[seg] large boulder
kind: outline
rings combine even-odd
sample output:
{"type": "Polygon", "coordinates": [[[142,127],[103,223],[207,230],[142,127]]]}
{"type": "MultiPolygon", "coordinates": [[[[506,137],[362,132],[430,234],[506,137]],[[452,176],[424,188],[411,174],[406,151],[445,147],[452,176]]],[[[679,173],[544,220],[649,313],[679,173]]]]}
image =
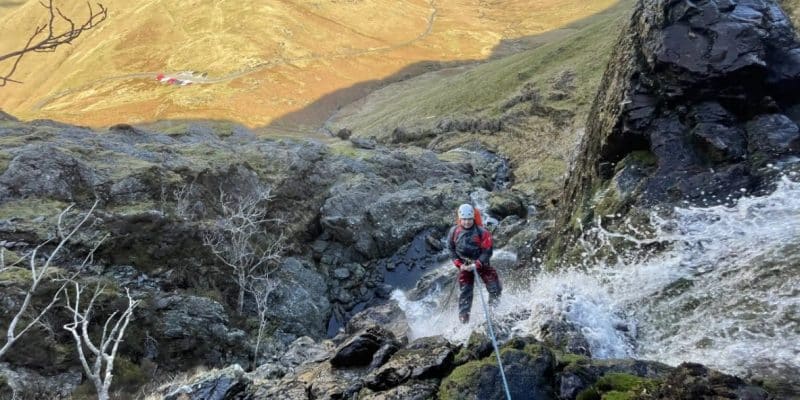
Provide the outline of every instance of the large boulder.
{"type": "Polygon", "coordinates": [[[442,337],[428,337],[418,339],[392,356],[388,363],[369,374],[365,379],[367,387],[373,390],[384,390],[393,388],[409,380],[421,380],[441,378],[451,371],[455,352],[453,346],[442,337]]]}
{"type": "Polygon", "coordinates": [[[383,355],[378,352],[383,348],[399,347],[392,333],[379,326],[371,326],[351,337],[339,346],[330,361],[331,365],[337,368],[362,367],[372,364],[376,356],[383,358],[383,355]]]}
{"type": "Polygon", "coordinates": [[[153,309],[140,309],[140,312],[154,312],[156,315],[143,315],[149,320],[156,320],[156,330],[153,335],[158,344],[158,358],[166,360],[181,360],[215,366],[220,366],[227,362],[234,362],[244,353],[246,336],[243,331],[231,327],[227,313],[221,304],[209,298],[194,296],[171,294],[153,300],[153,309]]]}
{"type": "Polygon", "coordinates": [[[273,276],[280,283],[270,296],[271,306],[268,312],[269,318],[285,332],[297,335],[307,335],[319,337],[324,333],[324,328],[330,313],[330,304],[328,300],[328,287],[324,276],[308,265],[295,258],[286,258],[281,264],[273,276]]]}

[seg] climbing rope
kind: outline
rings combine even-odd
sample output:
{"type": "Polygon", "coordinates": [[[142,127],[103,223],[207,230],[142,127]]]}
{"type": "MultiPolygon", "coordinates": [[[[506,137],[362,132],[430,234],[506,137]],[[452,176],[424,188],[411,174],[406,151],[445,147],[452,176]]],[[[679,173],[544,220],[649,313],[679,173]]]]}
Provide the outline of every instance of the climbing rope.
{"type": "Polygon", "coordinates": [[[487,322],[487,329],[492,342],[497,359],[503,384],[507,400],[511,400],[511,396],[500,356],[496,338],[494,332],[488,308],[484,299],[483,292],[480,286],[480,278],[477,272],[477,268],[474,266],[472,267],[475,280],[485,314],[485,318],[487,322]]]}

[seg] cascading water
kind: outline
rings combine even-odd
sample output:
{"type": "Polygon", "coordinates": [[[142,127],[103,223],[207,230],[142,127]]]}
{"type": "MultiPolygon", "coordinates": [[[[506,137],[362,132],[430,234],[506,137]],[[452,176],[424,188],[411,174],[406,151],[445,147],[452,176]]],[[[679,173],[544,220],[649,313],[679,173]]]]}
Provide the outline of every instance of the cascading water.
{"type": "MultiPolygon", "coordinates": [[[[699,362],[722,371],[745,377],[770,378],[789,383],[795,391],[800,382],[800,184],[783,177],[773,193],[762,197],[743,197],[731,206],[677,208],[668,220],[652,215],[651,224],[655,232],[646,239],[595,229],[593,233],[605,243],[622,239],[630,244],[662,243],[667,249],[649,257],[634,253],[616,259],[613,264],[600,262],[587,266],[540,274],[524,287],[513,287],[509,281],[500,304],[494,312],[495,318],[505,321],[505,329],[514,334],[539,334],[541,325],[556,317],[577,326],[589,343],[594,358],[632,357],[659,361],[674,365],[684,361],[699,362]]],[[[453,341],[463,341],[482,323],[481,318],[475,318],[466,327],[457,322],[456,314],[457,290],[442,284],[419,301],[408,301],[405,293],[398,291],[393,294],[408,316],[413,336],[443,335],[453,341]]],[[[443,275],[455,275],[449,266],[436,272],[443,275]]]]}

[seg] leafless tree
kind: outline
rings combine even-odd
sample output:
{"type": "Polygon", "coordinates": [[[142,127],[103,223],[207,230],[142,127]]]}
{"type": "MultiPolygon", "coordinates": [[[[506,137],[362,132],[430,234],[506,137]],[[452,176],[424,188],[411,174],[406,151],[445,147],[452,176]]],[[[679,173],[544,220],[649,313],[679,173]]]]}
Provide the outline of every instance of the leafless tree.
{"type": "Polygon", "coordinates": [[[253,276],[248,282],[247,290],[253,297],[257,310],[259,321],[259,327],[254,352],[253,363],[257,365],[260,345],[267,322],[267,315],[270,308],[269,298],[276,285],[267,272],[263,275],[257,276],[253,276]]]}
{"type": "MultiPolygon", "coordinates": [[[[49,273],[54,259],[78,230],[86,223],[97,206],[97,200],[85,215],[71,230],[67,231],[64,226],[64,219],[67,213],[72,209],[73,204],[63,210],[58,216],[57,231],[60,241],[56,247],[45,260],[43,264],[37,267],[37,254],[49,241],[44,242],[16,263],[6,267],[2,251],[0,251],[0,271],[16,268],[22,268],[15,265],[28,258],[31,276],[31,283],[25,293],[25,297],[19,309],[8,325],[5,342],[0,351],[0,360],[6,354],[14,343],[23,335],[34,326],[37,325],[58,300],[67,285],[66,281],[61,285],[45,307],[40,310],[36,311],[31,310],[31,302],[40,286],[45,280],[50,278],[49,273]],[[17,327],[27,317],[27,321],[18,333],[17,327]],[[33,316],[27,315],[32,311],[33,316]]],[[[79,269],[83,268],[91,259],[95,251],[102,241],[102,239],[87,256],[79,269]]]]}
{"type": "Polygon", "coordinates": [[[64,329],[71,333],[76,344],[80,361],[87,376],[95,386],[98,396],[98,400],[109,400],[109,389],[112,382],[114,362],[118,349],[135,309],[140,302],[132,298],[128,289],[126,289],[128,304],[127,308],[118,316],[118,310],[111,314],[104,323],[101,338],[97,345],[91,339],[89,331],[92,310],[97,299],[106,287],[96,286],[93,296],[82,311],[80,305],[81,295],[84,289],[77,281],[71,281],[74,287],[74,301],[70,301],[70,295],[66,296],[66,306],[73,316],[73,321],[64,325],[64,329]],[[89,350],[92,361],[87,356],[84,347],[89,350]]]}
{"type": "Polygon", "coordinates": [[[107,10],[102,4],[97,3],[99,10],[94,10],[88,2],[89,15],[83,23],[78,25],[71,19],[63,14],[60,9],[53,6],[53,0],[48,0],[47,4],[40,2],[43,7],[48,10],[49,18],[47,22],[37,26],[23,48],[9,53],[0,55],[0,66],[8,59],[12,66],[4,75],[0,75],[0,87],[4,86],[9,82],[22,83],[11,78],[16,71],[19,64],[24,55],[33,52],[53,52],[59,47],[66,44],[70,44],[84,32],[95,27],[107,18],[107,10]],[[65,29],[58,31],[57,25],[63,25],[65,29]]]}
{"type": "Polygon", "coordinates": [[[218,259],[232,270],[239,290],[238,295],[237,311],[241,315],[243,310],[245,295],[253,279],[268,275],[271,264],[279,260],[284,244],[282,233],[276,238],[269,240],[265,230],[265,224],[278,221],[273,218],[268,218],[268,211],[263,204],[271,198],[269,189],[257,189],[251,194],[238,197],[230,196],[220,189],[220,195],[219,199],[222,215],[218,220],[216,226],[205,235],[204,242],[218,259]]]}

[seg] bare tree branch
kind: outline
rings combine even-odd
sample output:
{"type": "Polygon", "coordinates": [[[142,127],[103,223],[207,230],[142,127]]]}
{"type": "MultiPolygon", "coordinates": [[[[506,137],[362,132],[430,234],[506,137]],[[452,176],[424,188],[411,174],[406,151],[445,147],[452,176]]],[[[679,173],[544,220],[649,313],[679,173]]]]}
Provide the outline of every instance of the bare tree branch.
{"type": "Polygon", "coordinates": [[[278,261],[284,249],[284,242],[282,234],[265,245],[264,241],[269,238],[264,229],[264,223],[278,221],[267,217],[268,211],[263,204],[271,198],[270,189],[256,189],[254,193],[236,198],[225,193],[221,188],[219,200],[222,211],[222,216],[217,222],[215,229],[207,233],[204,238],[204,243],[221,262],[232,270],[239,288],[237,311],[241,315],[243,311],[244,299],[251,281],[256,277],[267,276],[269,264],[278,261]]]}
{"type": "MultiPolygon", "coordinates": [[[[61,239],[57,246],[44,262],[41,267],[37,267],[37,254],[43,246],[50,242],[49,240],[36,247],[31,253],[26,256],[29,260],[29,269],[31,273],[31,283],[25,294],[22,304],[7,328],[5,344],[0,348],[0,360],[6,354],[14,343],[31,328],[37,324],[59,299],[67,284],[67,280],[62,284],[44,308],[35,314],[19,332],[16,332],[17,327],[29,310],[33,298],[36,294],[39,286],[48,275],[52,262],[62,249],[76,232],[86,223],[97,206],[99,201],[95,201],[91,208],[86,214],[68,233],[64,234],[63,217],[74,206],[71,205],[62,211],[59,215],[56,229],[61,239]]],[[[97,243],[78,270],[83,269],[101,243],[97,243]]],[[[15,266],[7,267],[0,265],[0,271],[9,268],[20,268],[15,266]]]]}
{"type": "Polygon", "coordinates": [[[34,31],[22,49],[0,55],[0,63],[6,60],[13,60],[10,70],[0,77],[0,87],[4,86],[9,82],[22,83],[11,78],[24,55],[31,52],[53,52],[59,47],[66,44],[70,44],[84,32],[95,27],[107,18],[107,10],[102,4],[97,3],[100,10],[96,12],[88,2],[89,15],[83,24],[78,26],[69,18],[63,14],[59,8],[53,6],[53,0],[48,0],[47,4],[40,2],[43,7],[48,10],[49,18],[47,23],[35,27],[34,31]],[[69,28],[60,33],[55,30],[55,26],[58,22],[59,18],[68,24],[69,28]],[[45,38],[39,36],[47,31],[45,38]]]}
{"type": "Polygon", "coordinates": [[[260,345],[267,322],[267,315],[271,305],[269,301],[269,298],[276,285],[274,281],[270,279],[269,272],[260,275],[251,277],[247,284],[247,291],[253,296],[257,310],[259,321],[259,326],[253,360],[254,367],[258,365],[258,358],[260,345]]]}
{"type": "Polygon", "coordinates": [[[139,304],[140,300],[134,300],[126,287],[126,294],[128,301],[128,307],[120,315],[117,310],[109,316],[104,323],[101,338],[98,344],[94,343],[89,334],[89,328],[92,310],[97,299],[105,287],[97,286],[91,298],[85,308],[81,311],[80,300],[84,288],[76,281],[72,281],[74,288],[74,302],[70,300],[70,296],[66,296],[66,308],[73,314],[73,321],[64,325],[64,329],[71,333],[75,342],[81,364],[87,376],[93,383],[97,391],[99,400],[109,400],[109,390],[113,377],[114,361],[128,325],[133,315],[133,311],[139,304]],[[89,357],[94,358],[91,367],[84,346],[90,351],[89,357]],[[113,326],[109,332],[108,328],[113,322],[113,326]]]}

